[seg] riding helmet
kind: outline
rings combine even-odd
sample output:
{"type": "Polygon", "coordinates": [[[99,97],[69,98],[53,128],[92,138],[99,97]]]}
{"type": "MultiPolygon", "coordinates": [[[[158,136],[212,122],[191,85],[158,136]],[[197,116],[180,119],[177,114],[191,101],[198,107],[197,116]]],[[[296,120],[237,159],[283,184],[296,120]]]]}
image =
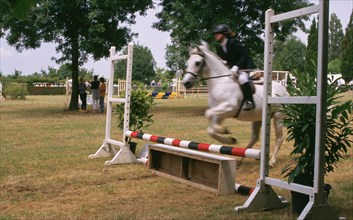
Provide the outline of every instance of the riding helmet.
{"type": "Polygon", "coordinates": [[[229,33],[230,31],[230,29],[228,25],[224,24],[220,24],[216,26],[215,26],[213,30],[213,34],[220,33],[229,33]]]}

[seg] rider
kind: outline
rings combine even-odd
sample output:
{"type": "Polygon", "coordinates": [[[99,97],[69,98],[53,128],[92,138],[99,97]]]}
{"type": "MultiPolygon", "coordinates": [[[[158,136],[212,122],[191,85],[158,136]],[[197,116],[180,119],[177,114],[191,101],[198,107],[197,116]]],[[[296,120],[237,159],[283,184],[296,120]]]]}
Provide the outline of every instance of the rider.
{"type": "Polygon", "coordinates": [[[248,49],[238,41],[234,38],[235,35],[230,29],[228,25],[222,24],[218,24],[213,30],[214,38],[219,44],[217,47],[217,53],[222,59],[226,61],[231,71],[235,76],[238,75],[238,80],[245,99],[243,106],[243,110],[247,111],[251,110],[255,108],[255,104],[253,99],[251,87],[248,74],[243,71],[237,71],[240,69],[250,69],[254,68],[252,59],[249,54],[248,49]]]}

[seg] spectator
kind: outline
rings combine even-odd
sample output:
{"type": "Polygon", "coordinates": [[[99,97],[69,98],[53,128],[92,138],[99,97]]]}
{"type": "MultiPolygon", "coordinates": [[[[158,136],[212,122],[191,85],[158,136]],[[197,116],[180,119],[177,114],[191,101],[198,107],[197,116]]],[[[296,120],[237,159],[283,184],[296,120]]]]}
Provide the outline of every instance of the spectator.
{"type": "Polygon", "coordinates": [[[100,84],[98,80],[98,76],[96,75],[95,74],[93,82],[91,82],[92,97],[93,103],[93,112],[98,112],[99,110],[99,88],[100,84]]]}
{"type": "Polygon", "coordinates": [[[86,111],[87,101],[87,94],[86,92],[87,88],[84,80],[81,76],[79,86],[79,94],[81,101],[81,109],[82,111],[86,111]]]}
{"type": "Polygon", "coordinates": [[[101,83],[99,87],[99,96],[100,112],[103,113],[104,111],[104,101],[105,97],[106,87],[105,81],[103,77],[100,77],[100,83],[101,83]]]}

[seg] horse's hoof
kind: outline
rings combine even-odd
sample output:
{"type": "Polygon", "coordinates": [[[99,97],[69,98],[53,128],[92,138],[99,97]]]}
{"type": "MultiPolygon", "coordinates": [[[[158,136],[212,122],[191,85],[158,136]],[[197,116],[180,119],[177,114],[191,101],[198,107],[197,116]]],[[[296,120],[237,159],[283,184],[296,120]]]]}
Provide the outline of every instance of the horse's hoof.
{"type": "Polygon", "coordinates": [[[232,138],[232,143],[230,144],[237,144],[238,143],[237,139],[232,137],[231,140],[232,138]]]}
{"type": "Polygon", "coordinates": [[[241,166],[242,162],[243,161],[237,161],[236,164],[237,168],[241,166]]]}
{"type": "Polygon", "coordinates": [[[232,137],[226,137],[228,138],[224,138],[221,140],[219,141],[223,144],[232,145],[237,144],[237,139],[236,139],[232,137]]]}
{"type": "Polygon", "coordinates": [[[223,127],[218,127],[220,128],[215,128],[214,131],[215,133],[224,135],[225,134],[230,134],[229,130],[228,129],[223,127]]]}

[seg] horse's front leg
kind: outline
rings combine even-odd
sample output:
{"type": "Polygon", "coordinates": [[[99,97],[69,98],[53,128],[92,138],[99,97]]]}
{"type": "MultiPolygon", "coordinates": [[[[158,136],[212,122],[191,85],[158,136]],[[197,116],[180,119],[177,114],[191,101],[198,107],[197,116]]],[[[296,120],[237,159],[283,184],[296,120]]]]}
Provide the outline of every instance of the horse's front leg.
{"type": "Polygon", "coordinates": [[[210,136],[215,139],[225,144],[234,144],[237,142],[235,138],[231,137],[226,137],[218,135],[221,134],[229,134],[229,131],[223,125],[222,127],[222,123],[227,116],[231,115],[231,111],[233,110],[229,104],[225,102],[224,102],[215,107],[207,109],[205,113],[206,118],[209,120],[210,125],[207,130],[210,136]]]}
{"type": "Polygon", "coordinates": [[[275,166],[278,153],[282,144],[284,140],[283,135],[283,129],[282,118],[282,114],[278,112],[275,112],[273,116],[273,120],[275,131],[275,145],[276,143],[275,149],[270,160],[269,164],[272,168],[275,166]]]}
{"type": "MultiPolygon", "coordinates": [[[[209,129],[216,133],[221,134],[229,134],[229,132],[227,128],[222,125],[224,118],[219,117],[219,115],[209,115],[208,117],[206,116],[208,118],[209,122],[209,129]]],[[[206,110],[206,114],[207,116],[207,112],[206,110]]]]}

